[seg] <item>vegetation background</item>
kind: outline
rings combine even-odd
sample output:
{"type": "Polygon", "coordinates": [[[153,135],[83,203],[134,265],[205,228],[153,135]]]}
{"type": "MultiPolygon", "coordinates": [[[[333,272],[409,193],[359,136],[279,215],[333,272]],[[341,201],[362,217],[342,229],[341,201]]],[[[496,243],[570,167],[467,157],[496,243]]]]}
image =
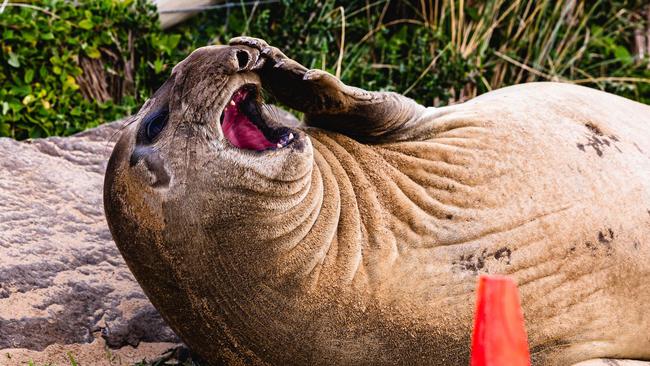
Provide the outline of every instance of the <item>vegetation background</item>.
{"type": "Polygon", "coordinates": [[[405,94],[426,105],[441,105],[462,101],[493,89],[517,83],[545,80],[564,81],[597,88],[650,104],[650,11],[645,0],[582,1],[578,0],[410,0],[329,0],[237,2],[203,12],[189,21],[166,31],[160,30],[155,7],[144,0],[88,0],[82,1],[38,0],[22,4],[10,3],[0,15],[0,69],[0,135],[21,139],[55,135],[68,135],[135,112],[144,100],[168,77],[173,66],[199,46],[225,43],[232,37],[244,34],[263,38],[306,66],[328,70],[349,84],[372,90],[390,90],[405,94]]]}

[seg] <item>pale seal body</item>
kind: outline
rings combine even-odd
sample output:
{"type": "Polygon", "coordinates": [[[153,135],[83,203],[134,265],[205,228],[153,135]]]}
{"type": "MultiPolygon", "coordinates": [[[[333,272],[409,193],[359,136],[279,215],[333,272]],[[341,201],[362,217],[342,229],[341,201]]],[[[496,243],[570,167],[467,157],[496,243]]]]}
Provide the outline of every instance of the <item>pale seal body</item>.
{"type": "Polygon", "coordinates": [[[650,107],[606,93],[572,85],[552,83],[525,84],[494,91],[457,106],[427,109],[398,94],[369,92],[345,86],[329,74],[304,68],[261,41],[247,38],[235,40],[234,46],[201,48],[176,67],[169,81],[141,110],[121,136],[108,167],[105,188],[106,213],[113,236],[135,276],[170,325],[192,349],[208,361],[288,364],[468,364],[476,276],[482,273],[511,275],[519,285],[534,364],[564,365],[601,357],[650,359],[650,107]],[[249,112],[260,83],[285,104],[305,112],[309,127],[281,127],[274,112],[249,112]]]}

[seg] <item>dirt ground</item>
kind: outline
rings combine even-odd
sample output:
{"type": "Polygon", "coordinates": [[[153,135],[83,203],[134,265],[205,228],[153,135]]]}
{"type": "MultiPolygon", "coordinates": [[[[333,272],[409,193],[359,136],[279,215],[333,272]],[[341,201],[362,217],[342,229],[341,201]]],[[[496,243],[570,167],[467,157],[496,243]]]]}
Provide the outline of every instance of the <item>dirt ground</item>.
{"type": "Polygon", "coordinates": [[[68,345],[56,344],[49,346],[41,352],[24,349],[6,349],[1,351],[0,358],[0,365],[7,366],[29,365],[30,360],[36,366],[63,366],[73,365],[70,355],[79,366],[111,366],[132,365],[143,360],[148,361],[155,360],[168,350],[178,345],[173,343],[140,343],[137,348],[129,346],[114,350],[108,348],[100,336],[94,342],[87,344],[72,344],[68,345]]]}

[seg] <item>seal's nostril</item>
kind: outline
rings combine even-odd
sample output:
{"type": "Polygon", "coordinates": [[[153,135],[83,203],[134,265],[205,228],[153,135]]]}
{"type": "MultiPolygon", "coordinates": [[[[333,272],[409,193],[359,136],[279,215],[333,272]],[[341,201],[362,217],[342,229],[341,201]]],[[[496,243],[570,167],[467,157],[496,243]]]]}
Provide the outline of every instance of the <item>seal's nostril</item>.
{"type": "Polygon", "coordinates": [[[245,68],[248,64],[250,55],[249,57],[249,53],[243,50],[240,50],[236,52],[236,56],[238,61],[239,69],[241,70],[245,68]]]}

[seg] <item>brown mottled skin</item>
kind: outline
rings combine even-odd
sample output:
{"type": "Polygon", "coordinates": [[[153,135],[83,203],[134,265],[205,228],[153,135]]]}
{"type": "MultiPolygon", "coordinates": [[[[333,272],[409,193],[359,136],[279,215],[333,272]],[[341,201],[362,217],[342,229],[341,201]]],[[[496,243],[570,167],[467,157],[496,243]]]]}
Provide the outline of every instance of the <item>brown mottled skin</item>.
{"type": "MultiPolygon", "coordinates": [[[[266,364],[468,364],[476,277],[482,273],[511,275],[519,285],[534,365],[565,365],[597,358],[650,359],[650,107],[600,91],[559,83],[533,83],[501,89],[455,106],[428,109],[399,94],[370,92],[346,86],[326,72],[306,69],[259,39],[237,38],[230,45],[200,48],[173,69],[172,76],[125,128],[109,163],[105,184],[105,207],[110,229],[131,270],[168,323],[195,352],[210,362],[266,364]],[[218,119],[234,91],[246,83],[261,85],[287,105],[305,112],[307,126],[295,128],[297,139],[285,148],[261,152],[237,149],[224,138],[218,119]],[[140,122],[148,113],[167,106],[169,122],[156,141],[146,146],[136,142],[140,122]]],[[[270,113],[266,118],[269,124],[282,123],[270,113]]]]}

